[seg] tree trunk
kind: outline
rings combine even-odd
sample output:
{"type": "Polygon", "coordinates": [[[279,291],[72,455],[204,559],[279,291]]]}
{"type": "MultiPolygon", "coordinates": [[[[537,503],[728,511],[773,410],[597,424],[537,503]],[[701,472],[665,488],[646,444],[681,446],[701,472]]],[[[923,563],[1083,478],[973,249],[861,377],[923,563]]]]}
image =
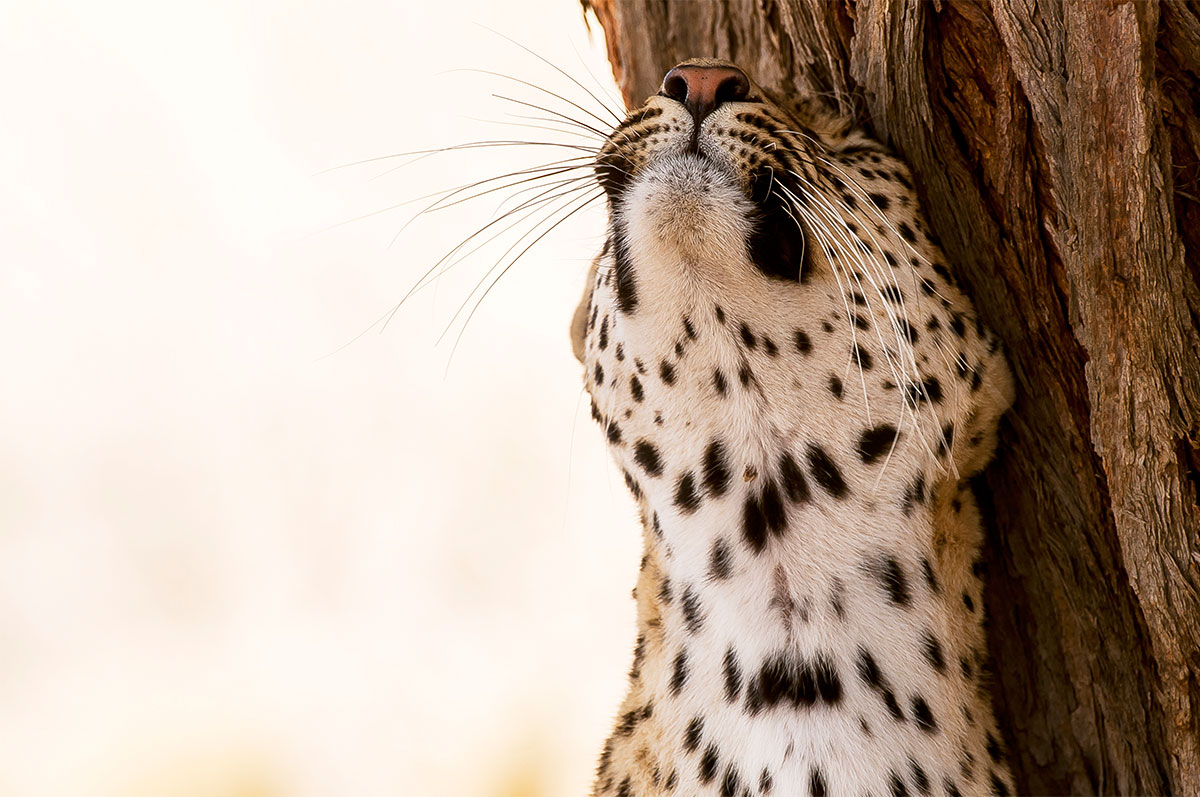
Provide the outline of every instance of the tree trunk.
{"type": "Polygon", "coordinates": [[[1006,729],[1019,785],[1025,793],[1200,794],[1200,221],[1200,8],[1185,2],[1038,1],[770,0],[583,0],[602,23],[617,81],[631,106],[655,92],[667,68],[691,56],[716,56],[737,62],[770,91],[818,91],[858,119],[911,164],[928,218],[986,323],[1004,340],[1018,385],[1018,402],[1002,424],[998,457],[977,487],[989,524],[989,630],[998,717],[1006,729]]]}

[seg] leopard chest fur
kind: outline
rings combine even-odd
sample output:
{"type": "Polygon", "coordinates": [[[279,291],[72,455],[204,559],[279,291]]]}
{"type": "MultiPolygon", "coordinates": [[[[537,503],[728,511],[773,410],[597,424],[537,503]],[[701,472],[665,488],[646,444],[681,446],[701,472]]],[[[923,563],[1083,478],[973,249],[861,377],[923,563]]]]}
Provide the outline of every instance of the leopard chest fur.
{"type": "Polygon", "coordinates": [[[772,148],[760,122],[750,154],[727,142],[748,139],[737,119],[777,119],[783,112],[734,104],[688,120],[688,104],[652,98],[639,123],[627,123],[612,139],[626,179],[610,187],[610,240],[596,264],[580,318],[583,360],[593,411],[642,511],[646,549],[637,586],[639,629],[628,695],[600,762],[596,794],[1003,794],[1010,789],[983,677],[982,599],[977,564],[981,524],[964,480],[990,457],[996,419],[1010,401],[1007,371],[993,339],[977,322],[920,221],[902,166],[880,149],[855,140],[854,154],[827,149],[805,155],[787,133],[797,123],[779,118],[772,148]],[[792,148],[789,215],[803,236],[785,248],[760,239],[770,213],[755,196],[753,155],[782,145],[792,148]]]}

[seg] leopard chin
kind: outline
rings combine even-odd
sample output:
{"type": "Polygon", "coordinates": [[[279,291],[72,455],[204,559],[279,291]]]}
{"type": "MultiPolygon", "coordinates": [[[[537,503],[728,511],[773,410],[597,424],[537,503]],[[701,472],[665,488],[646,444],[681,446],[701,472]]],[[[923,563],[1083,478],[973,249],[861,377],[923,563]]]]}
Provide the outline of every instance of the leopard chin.
{"type": "Polygon", "coordinates": [[[656,159],[637,176],[625,194],[621,216],[636,259],[652,263],[678,262],[687,264],[736,262],[744,259],[745,243],[752,228],[753,206],[740,187],[736,175],[731,169],[701,155],[685,153],[665,155],[656,159]]]}

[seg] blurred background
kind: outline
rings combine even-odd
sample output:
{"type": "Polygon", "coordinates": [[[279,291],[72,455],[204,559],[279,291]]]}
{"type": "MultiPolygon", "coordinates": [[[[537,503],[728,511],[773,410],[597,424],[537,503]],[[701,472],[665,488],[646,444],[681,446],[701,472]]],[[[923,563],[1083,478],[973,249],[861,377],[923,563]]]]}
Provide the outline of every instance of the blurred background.
{"type": "Polygon", "coordinates": [[[584,90],[497,33],[534,49],[616,107],[598,26],[590,32],[574,0],[408,2],[48,2],[0,8],[0,557],[0,795],[565,795],[586,793],[594,761],[621,697],[634,635],[630,595],[641,547],[634,509],[590,419],[566,333],[590,261],[602,243],[603,215],[595,203],[550,233],[494,286],[454,346],[477,284],[516,238],[499,239],[411,297],[383,330],[376,324],[445,252],[516,203],[496,194],[409,220],[422,203],[392,206],[478,179],[578,154],[544,147],[495,147],[325,169],[379,156],[479,140],[592,141],[511,124],[512,114],[545,115],[492,97],[501,93],[596,121],[533,88],[463,68],[504,73],[560,93],[604,117],[584,90]]]}

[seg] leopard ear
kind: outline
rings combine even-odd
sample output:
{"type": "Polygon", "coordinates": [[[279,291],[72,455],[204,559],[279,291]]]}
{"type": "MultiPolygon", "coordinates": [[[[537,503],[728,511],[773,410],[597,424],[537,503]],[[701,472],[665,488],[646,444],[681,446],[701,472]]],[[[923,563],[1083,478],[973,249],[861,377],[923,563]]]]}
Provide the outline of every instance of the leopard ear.
{"type": "Polygon", "coordinates": [[[587,274],[583,296],[574,313],[570,329],[570,335],[573,353],[577,360],[582,364],[584,357],[584,350],[588,317],[598,266],[603,253],[600,254],[593,261],[587,274]]]}

